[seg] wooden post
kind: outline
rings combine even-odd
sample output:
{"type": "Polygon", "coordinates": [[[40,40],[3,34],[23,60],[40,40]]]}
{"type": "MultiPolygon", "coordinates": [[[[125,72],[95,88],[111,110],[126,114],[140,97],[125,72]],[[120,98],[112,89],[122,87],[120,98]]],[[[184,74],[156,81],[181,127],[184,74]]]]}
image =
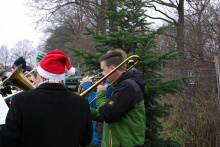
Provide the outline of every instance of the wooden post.
{"type": "MultiPolygon", "coordinates": [[[[217,93],[218,91],[218,98],[220,103],[220,56],[215,56],[214,59],[216,72],[217,82],[217,91],[218,89],[217,93]]],[[[220,104],[219,105],[220,107],[220,104]]]]}
{"type": "MultiPolygon", "coordinates": [[[[219,107],[220,105],[220,56],[215,56],[214,59],[216,72],[217,82],[217,88],[219,103],[219,107]]],[[[217,125],[217,129],[216,127],[217,132],[216,141],[216,146],[220,146],[220,123],[218,120],[217,125]]],[[[217,114],[219,115],[218,111],[217,114]]]]}

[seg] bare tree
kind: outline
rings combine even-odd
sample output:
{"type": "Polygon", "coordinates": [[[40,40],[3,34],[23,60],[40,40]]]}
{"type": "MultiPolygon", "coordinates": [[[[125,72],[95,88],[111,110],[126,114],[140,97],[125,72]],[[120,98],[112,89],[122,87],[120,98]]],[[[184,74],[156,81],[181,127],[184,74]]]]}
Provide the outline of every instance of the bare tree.
{"type": "Polygon", "coordinates": [[[70,44],[78,40],[81,40],[83,31],[83,26],[86,25],[86,20],[82,18],[86,17],[85,16],[80,10],[80,6],[77,6],[73,8],[68,6],[67,5],[67,9],[61,8],[57,15],[59,16],[54,16],[54,18],[52,22],[51,23],[52,25],[47,27],[44,32],[49,35],[49,38],[47,39],[45,49],[49,51],[53,50],[55,45],[58,49],[59,46],[59,49],[64,50],[65,46],[65,45],[70,44]]]}
{"type": "MultiPolygon", "coordinates": [[[[105,0],[80,0],[82,1],[74,0],[49,0],[51,1],[43,0],[31,0],[26,3],[26,5],[34,9],[33,13],[36,17],[36,15],[40,16],[40,18],[37,22],[37,24],[40,24],[45,22],[51,24],[52,20],[53,22],[54,17],[63,17],[63,15],[60,15],[61,10],[65,10],[65,9],[70,12],[69,10],[72,9],[74,10],[75,7],[79,6],[81,12],[85,14],[83,19],[85,19],[85,16],[88,21],[90,26],[94,27],[99,32],[103,34],[106,34],[106,19],[103,19],[104,15],[105,14],[98,10],[93,6],[96,6],[104,10],[108,10],[110,8],[109,4],[110,5],[109,1],[105,0]]],[[[57,21],[56,24],[58,24],[57,21]]],[[[79,12],[74,12],[77,13],[79,12]]]]}
{"type": "Polygon", "coordinates": [[[10,55],[9,52],[9,51],[6,45],[2,45],[0,49],[0,60],[3,64],[4,63],[6,69],[6,67],[7,63],[8,65],[10,55]]]}
{"type": "Polygon", "coordinates": [[[193,58],[198,60],[212,62],[214,55],[219,55],[219,26],[220,22],[219,17],[219,2],[217,1],[206,0],[201,0],[197,1],[191,0],[152,0],[146,3],[147,8],[152,8],[155,12],[159,12],[159,16],[152,16],[148,15],[149,18],[155,19],[162,20],[168,24],[174,24],[175,31],[165,32],[168,36],[176,40],[176,44],[175,47],[180,51],[188,51],[188,53],[184,54],[183,58],[193,58]]]}
{"type": "Polygon", "coordinates": [[[149,18],[153,19],[157,19],[162,20],[169,24],[174,24],[174,25],[176,28],[176,35],[174,36],[172,36],[176,38],[177,45],[176,48],[180,51],[185,51],[184,44],[184,4],[185,0],[151,0],[146,3],[146,7],[148,8],[152,8],[154,11],[159,12],[159,16],[154,16],[148,15],[149,18]]]}
{"type": "Polygon", "coordinates": [[[220,19],[219,8],[212,4],[213,3],[209,0],[200,0],[202,1],[192,2],[194,3],[189,3],[190,5],[189,9],[187,10],[188,14],[185,18],[186,22],[185,21],[186,25],[185,33],[186,37],[185,41],[186,45],[190,52],[191,57],[197,60],[199,60],[203,62],[212,62],[213,64],[213,56],[219,55],[220,35],[220,28],[220,23],[219,25],[220,19]]]}
{"type": "Polygon", "coordinates": [[[36,49],[33,46],[33,41],[27,40],[24,40],[17,42],[13,48],[11,50],[11,61],[14,62],[17,58],[22,57],[26,60],[27,64],[31,64],[32,62],[33,55],[37,53],[36,49]]]}

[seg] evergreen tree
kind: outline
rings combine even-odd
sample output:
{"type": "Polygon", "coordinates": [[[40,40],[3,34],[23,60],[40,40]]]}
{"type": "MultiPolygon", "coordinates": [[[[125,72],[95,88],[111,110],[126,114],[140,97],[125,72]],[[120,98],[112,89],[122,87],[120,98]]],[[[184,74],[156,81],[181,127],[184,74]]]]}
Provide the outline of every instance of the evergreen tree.
{"type": "Polygon", "coordinates": [[[126,0],[122,3],[115,3],[111,2],[113,10],[111,11],[104,11],[96,8],[105,13],[106,17],[104,18],[114,23],[115,28],[107,28],[107,36],[94,31],[92,28],[85,27],[86,31],[85,35],[91,35],[95,39],[97,43],[94,47],[97,53],[93,53],[86,51],[69,47],[68,48],[75,52],[73,56],[81,56],[84,60],[80,65],[86,65],[87,68],[86,71],[92,71],[100,69],[100,65],[98,59],[109,50],[112,50],[118,48],[122,49],[129,55],[138,55],[141,59],[139,63],[135,68],[143,72],[145,79],[146,77],[147,82],[144,93],[145,97],[146,117],[146,140],[145,144],[148,146],[180,146],[180,143],[170,140],[165,140],[159,137],[159,131],[163,128],[157,118],[162,118],[168,116],[172,105],[168,104],[161,104],[161,96],[169,94],[175,94],[178,90],[182,90],[182,85],[186,78],[183,77],[178,79],[166,81],[162,80],[165,78],[160,73],[163,67],[167,64],[172,60],[175,60],[178,54],[175,50],[168,52],[163,53],[159,55],[151,49],[156,48],[156,44],[155,39],[156,35],[162,35],[165,27],[160,28],[155,31],[150,31],[149,27],[150,23],[147,23],[146,18],[144,6],[145,6],[146,1],[140,0],[126,0]]]}

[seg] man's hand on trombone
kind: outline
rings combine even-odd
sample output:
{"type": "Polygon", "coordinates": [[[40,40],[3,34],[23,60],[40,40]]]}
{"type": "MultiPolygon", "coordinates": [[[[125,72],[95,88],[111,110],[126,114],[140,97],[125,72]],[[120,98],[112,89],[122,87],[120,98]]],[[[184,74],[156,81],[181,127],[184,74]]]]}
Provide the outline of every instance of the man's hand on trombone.
{"type": "MultiPolygon", "coordinates": [[[[103,83],[98,86],[97,87],[97,91],[98,91],[102,90],[107,91],[109,85],[108,84],[104,85],[103,83]]],[[[91,77],[85,76],[87,77],[85,77],[79,82],[82,84],[86,82],[92,82],[92,81],[91,77]]]]}
{"type": "Polygon", "coordinates": [[[80,82],[82,84],[89,81],[90,82],[92,82],[92,79],[87,76],[83,78],[80,82]]]}
{"type": "Polygon", "coordinates": [[[97,87],[97,91],[98,91],[102,90],[107,91],[109,85],[108,84],[104,85],[105,84],[101,84],[97,87]]]}

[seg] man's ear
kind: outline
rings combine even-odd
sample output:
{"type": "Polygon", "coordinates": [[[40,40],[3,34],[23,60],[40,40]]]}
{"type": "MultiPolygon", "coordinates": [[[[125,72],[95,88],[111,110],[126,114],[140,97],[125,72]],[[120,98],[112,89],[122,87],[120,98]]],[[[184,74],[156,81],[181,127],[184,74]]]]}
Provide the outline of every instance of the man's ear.
{"type": "Polygon", "coordinates": [[[110,66],[111,70],[115,69],[115,66],[110,66]]]}

